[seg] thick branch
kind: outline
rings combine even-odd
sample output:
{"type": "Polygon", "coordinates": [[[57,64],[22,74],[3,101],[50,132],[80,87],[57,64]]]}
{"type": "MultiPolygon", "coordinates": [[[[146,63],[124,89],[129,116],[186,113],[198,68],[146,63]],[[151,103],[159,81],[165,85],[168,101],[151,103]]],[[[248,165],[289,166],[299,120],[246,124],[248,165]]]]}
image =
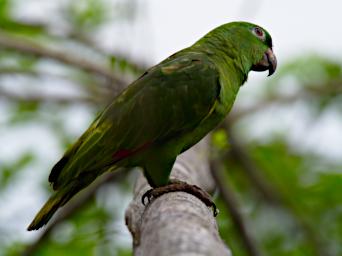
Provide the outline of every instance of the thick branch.
{"type": "MultiPolygon", "coordinates": [[[[126,223],[133,237],[134,256],[190,255],[213,255],[217,256],[230,255],[229,249],[225,246],[218,233],[217,224],[211,209],[206,207],[204,203],[192,195],[184,192],[174,192],[165,194],[151,202],[146,208],[141,204],[141,196],[150,188],[142,174],[135,185],[134,198],[126,212],[126,223]]],[[[171,174],[172,178],[174,178],[185,181],[191,184],[195,184],[206,190],[213,190],[214,183],[210,173],[208,159],[208,145],[206,140],[204,140],[185,153],[178,157],[171,174]]]]}

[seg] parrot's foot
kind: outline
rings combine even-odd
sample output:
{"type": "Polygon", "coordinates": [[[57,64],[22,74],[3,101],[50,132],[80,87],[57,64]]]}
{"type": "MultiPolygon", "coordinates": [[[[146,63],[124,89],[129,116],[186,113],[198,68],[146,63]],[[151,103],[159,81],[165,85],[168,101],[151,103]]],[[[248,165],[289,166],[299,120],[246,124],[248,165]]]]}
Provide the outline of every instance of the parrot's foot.
{"type": "Polygon", "coordinates": [[[164,194],[171,192],[179,192],[177,191],[185,192],[189,193],[195,196],[199,199],[208,207],[212,207],[214,217],[216,217],[219,211],[218,210],[210,195],[205,191],[199,187],[195,185],[191,185],[185,182],[172,179],[174,180],[170,180],[170,182],[168,185],[151,189],[144,193],[141,200],[143,205],[147,205],[145,203],[145,199],[147,199],[148,203],[152,200],[150,199],[159,197],[164,194]]]}

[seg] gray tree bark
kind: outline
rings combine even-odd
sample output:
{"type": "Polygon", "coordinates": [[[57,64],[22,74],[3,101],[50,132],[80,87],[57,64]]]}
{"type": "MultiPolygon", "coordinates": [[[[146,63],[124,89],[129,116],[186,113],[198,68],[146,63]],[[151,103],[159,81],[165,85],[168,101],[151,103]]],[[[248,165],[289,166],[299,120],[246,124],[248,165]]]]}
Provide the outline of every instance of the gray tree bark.
{"type": "MultiPolygon", "coordinates": [[[[188,193],[182,192],[174,192],[165,194],[153,200],[146,207],[142,205],[141,200],[142,195],[150,188],[142,174],[138,179],[134,189],[134,197],[126,212],[126,223],[133,237],[133,250],[135,256],[195,256],[203,255],[218,256],[231,255],[230,251],[225,245],[219,236],[217,224],[212,209],[208,208],[203,202],[196,197],[188,193]]],[[[171,174],[171,178],[182,180],[190,184],[195,184],[208,191],[214,191],[214,182],[210,172],[208,158],[208,143],[206,138],[194,147],[178,157],[171,174]]]]}

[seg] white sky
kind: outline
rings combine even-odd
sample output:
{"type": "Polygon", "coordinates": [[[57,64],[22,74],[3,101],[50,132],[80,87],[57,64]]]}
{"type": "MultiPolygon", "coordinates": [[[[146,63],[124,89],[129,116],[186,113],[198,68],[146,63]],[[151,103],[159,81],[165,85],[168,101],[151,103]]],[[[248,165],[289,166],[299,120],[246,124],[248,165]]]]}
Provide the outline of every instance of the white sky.
{"type": "Polygon", "coordinates": [[[243,20],[255,23],[263,27],[270,32],[273,38],[276,53],[280,62],[289,57],[311,51],[326,53],[342,56],[342,40],[341,29],[342,19],[341,15],[342,1],[336,0],[317,1],[303,0],[289,0],[285,1],[273,0],[256,1],[252,0],[214,0],[210,1],[198,0],[178,0],[168,1],[147,0],[138,2],[146,9],[141,19],[147,19],[147,28],[145,23],[143,28],[135,27],[143,32],[150,32],[138,42],[141,53],[150,53],[156,62],[181,49],[193,43],[213,28],[224,23],[237,20],[243,20]],[[153,50],[145,48],[152,45],[143,45],[141,40],[153,43],[153,50]],[[145,37],[152,36],[152,39],[145,37]]]}

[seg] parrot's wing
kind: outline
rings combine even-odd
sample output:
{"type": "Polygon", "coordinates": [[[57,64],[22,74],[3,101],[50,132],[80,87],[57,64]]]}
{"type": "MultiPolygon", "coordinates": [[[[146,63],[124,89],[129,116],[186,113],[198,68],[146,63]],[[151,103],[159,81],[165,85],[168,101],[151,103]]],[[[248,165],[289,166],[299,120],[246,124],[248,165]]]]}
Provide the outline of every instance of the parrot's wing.
{"type": "Polygon", "coordinates": [[[147,148],[155,143],[162,143],[192,130],[209,114],[218,98],[220,91],[218,73],[213,64],[207,59],[206,55],[197,53],[188,53],[182,56],[172,56],[146,72],[118,96],[100,115],[74,145],[55,166],[50,174],[49,181],[53,183],[55,190],[62,184],[66,184],[74,179],[82,178],[91,171],[100,174],[102,168],[109,167],[119,161],[147,148]]]}

